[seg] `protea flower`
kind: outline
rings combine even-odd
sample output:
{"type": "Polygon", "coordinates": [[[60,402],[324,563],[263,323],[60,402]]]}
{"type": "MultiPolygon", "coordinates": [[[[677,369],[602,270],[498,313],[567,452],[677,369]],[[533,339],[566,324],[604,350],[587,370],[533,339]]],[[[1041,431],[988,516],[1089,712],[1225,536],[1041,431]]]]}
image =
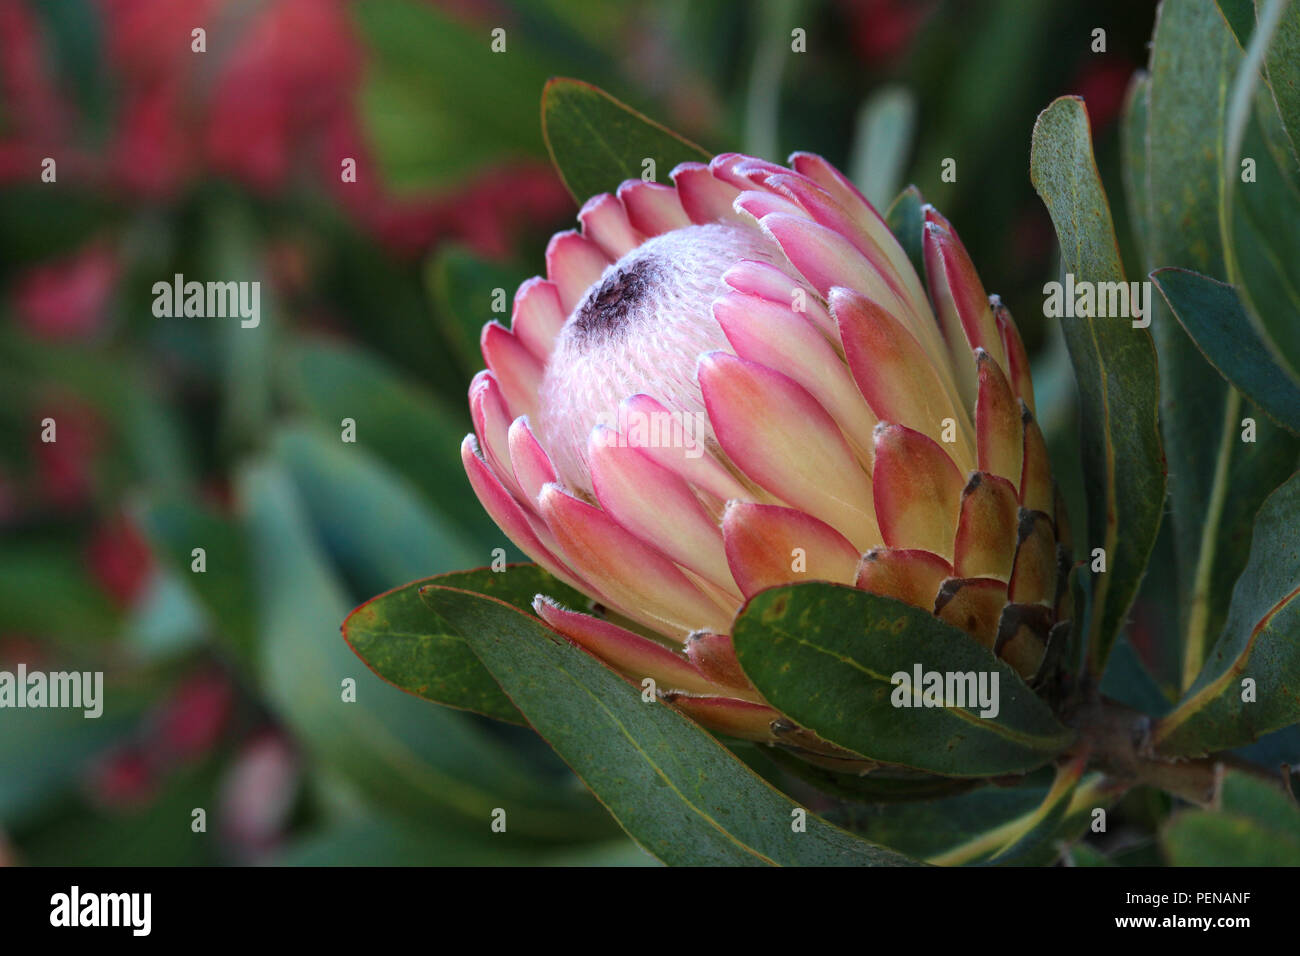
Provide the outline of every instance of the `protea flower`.
{"type": "Polygon", "coordinates": [[[634,180],[588,201],[579,212],[581,230],[555,234],[547,250],[547,277],[526,280],[515,295],[511,329],[490,322],[481,334],[485,369],[468,391],[476,431],[462,443],[463,462],[478,497],[506,534],[536,562],[592,599],[591,609],[568,608],[541,594],[534,609],[551,627],[635,681],[653,678],[661,695],[705,725],[745,739],[790,742],[791,723],[767,705],[739,668],[727,632],[747,598],[770,586],[815,579],[852,585],[924,608],[968,633],[1032,681],[1041,666],[1048,632],[1064,614],[1066,532],[1034,406],[1026,352],[1008,311],[984,290],[968,254],[946,219],[924,206],[923,246],[929,293],[885,221],[841,173],[819,156],[797,152],[789,168],[735,153],[676,167],[672,187],[634,180]]]}

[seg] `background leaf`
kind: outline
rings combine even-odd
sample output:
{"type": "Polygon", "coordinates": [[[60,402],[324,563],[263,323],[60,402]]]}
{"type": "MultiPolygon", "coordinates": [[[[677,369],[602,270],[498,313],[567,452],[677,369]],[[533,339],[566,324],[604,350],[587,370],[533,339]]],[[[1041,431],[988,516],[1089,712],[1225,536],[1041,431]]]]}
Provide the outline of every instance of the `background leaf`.
{"type": "Polygon", "coordinates": [[[312,429],[285,427],[273,438],[274,453],[292,476],[305,509],[325,548],[359,593],[371,593],[396,580],[410,580],[475,563],[480,551],[472,539],[424,502],[412,486],[356,445],[342,442],[338,435],[312,429]]]}
{"type": "MultiPolygon", "coordinates": [[[[1093,597],[1086,624],[1089,670],[1100,677],[1116,636],[1127,615],[1155,541],[1163,510],[1166,478],[1158,426],[1158,380],[1155,349],[1148,329],[1134,328],[1128,318],[1061,318],[1079,389],[1083,458],[1088,499],[1088,548],[1105,548],[1107,572],[1094,578],[1093,597]]],[[[1061,248],[1062,272],[1088,282],[1124,282],[1108,204],[1094,162],[1086,109],[1078,98],[1062,97],[1042,112],[1034,128],[1031,150],[1031,179],[1051,214],[1061,248]]]]}
{"type": "Polygon", "coordinates": [[[1249,866],[1300,866],[1300,810],[1290,796],[1275,786],[1239,772],[1230,772],[1225,776],[1218,810],[1185,810],[1170,820],[1161,834],[1161,845],[1170,863],[1175,866],[1228,867],[1249,866]]]}
{"type": "Polygon", "coordinates": [[[376,356],[361,349],[305,337],[288,350],[281,363],[281,386],[290,407],[318,424],[323,432],[341,435],[343,418],[355,420],[355,447],[377,456],[414,486],[456,526],[481,541],[492,538],[503,539],[474,497],[463,469],[432,465],[445,457],[448,448],[456,448],[471,425],[460,410],[453,411],[421,385],[405,377],[376,356]]]}
{"type": "Polygon", "coordinates": [[[141,518],[150,535],[185,586],[195,595],[220,638],[246,667],[254,668],[256,661],[256,593],[249,570],[251,554],[246,537],[236,520],[187,499],[178,496],[152,499],[141,506],[141,518]],[[204,571],[198,574],[192,570],[193,550],[196,546],[204,549],[204,571]]]}
{"type": "Polygon", "coordinates": [[[468,824],[489,827],[493,808],[508,808],[511,830],[534,840],[560,841],[608,835],[608,820],[581,792],[540,784],[520,764],[518,754],[476,724],[471,716],[431,705],[407,695],[366,670],[337,633],[347,610],[346,598],[312,539],[306,513],[287,474],[272,464],[251,465],[242,473],[239,489],[247,517],[262,604],[261,641],[267,698],[319,762],[366,796],[372,805],[423,820],[441,813],[468,824]],[[356,702],[343,701],[343,679],[355,680],[356,702]]]}

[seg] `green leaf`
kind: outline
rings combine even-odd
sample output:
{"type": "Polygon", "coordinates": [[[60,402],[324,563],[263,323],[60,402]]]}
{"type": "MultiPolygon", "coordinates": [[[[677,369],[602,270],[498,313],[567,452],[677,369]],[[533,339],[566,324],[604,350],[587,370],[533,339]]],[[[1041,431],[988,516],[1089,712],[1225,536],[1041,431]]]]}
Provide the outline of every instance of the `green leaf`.
{"type": "Polygon", "coordinates": [[[852,179],[870,203],[877,208],[882,207],[898,189],[912,146],[917,107],[916,97],[908,87],[900,85],[878,87],[867,99],[858,112],[851,165],[852,179]]]}
{"type": "MultiPolygon", "coordinates": [[[[128,737],[148,702],[146,695],[131,688],[116,687],[107,682],[104,687],[105,711],[99,718],[86,718],[83,710],[66,708],[41,710],[21,709],[5,710],[3,718],[4,733],[0,734],[0,817],[11,832],[29,817],[48,809],[56,794],[75,786],[93,760],[107,751],[115,741],[128,737]]],[[[0,659],[0,667],[13,671],[16,661],[0,659]]]]}
{"type": "Polygon", "coordinates": [[[545,594],[573,609],[587,606],[586,599],[536,565],[516,564],[499,573],[486,568],[457,572],[419,580],[373,598],[353,611],[343,624],[344,639],[377,675],[395,686],[430,701],[467,710],[512,723],[527,724],[462,637],[420,599],[420,589],[434,584],[494,597],[530,614],[534,595],[545,594]]]}
{"type": "MultiPolygon", "coordinates": [[[[1165,656],[1180,659],[1179,688],[1190,686],[1203,664],[1208,645],[1221,629],[1233,583],[1246,562],[1249,526],[1260,503],[1290,472],[1300,448],[1268,422],[1260,423],[1253,443],[1240,441],[1243,418],[1259,418],[1258,410],[1242,400],[1238,390],[1270,410],[1264,385],[1287,386],[1244,311],[1238,308],[1235,328],[1227,309],[1203,301],[1196,312],[1173,301],[1159,271],[1151,275],[1164,294],[1154,310],[1152,330],[1159,353],[1162,434],[1170,470],[1170,515],[1174,538],[1170,559],[1176,570],[1178,629],[1181,647],[1165,656]],[[1249,372],[1241,373],[1249,355],[1249,372]]],[[[1189,0],[1160,7],[1152,49],[1147,120],[1131,115],[1127,147],[1129,167],[1142,167],[1130,179],[1130,197],[1146,218],[1145,271],[1176,264],[1222,279],[1227,274],[1218,215],[1223,187],[1224,124],[1227,110],[1225,92],[1242,58],[1238,44],[1211,0],[1189,0]]],[[[1236,298],[1230,287],[1218,286],[1225,306],[1236,298]]],[[[1181,285],[1195,285],[1194,276],[1181,285]]]]}
{"type": "Polygon", "coordinates": [[[922,610],[857,589],[818,581],[766,590],[751,598],[734,623],[732,638],[741,667],[771,705],[827,741],[877,761],[953,776],[984,776],[1024,772],[1044,764],[1071,743],[1071,733],[1056,721],[1046,703],[1032,692],[1015,672],[972,638],[922,610]],[[983,717],[978,702],[948,707],[899,706],[894,700],[907,692],[892,679],[901,672],[910,678],[916,665],[924,671],[996,675],[996,715],[983,717]]]}
{"type": "Polygon", "coordinates": [[[1161,845],[1171,865],[1217,867],[1254,866],[1300,866],[1300,811],[1293,798],[1276,786],[1236,771],[1225,775],[1218,810],[1189,810],[1175,815],[1162,830],[1161,845]]]}
{"type": "Polygon", "coordinates": [[[1255,11],[1254,0],[1217,0],[1217,5],[1224,20],[1229,26],[1240,47],[1244,49],[1248,44],[1255,25],[1255,11]]]}
{"type": "Polygon", "coordinates": [[[1044,779],[1041,772],[1030,775],[1018,786],[983,786],[971,791],[928,801],[872,806],[838,807],[833,816],[835,821],[868,839],[920,859],[933,861],[960,847],[973,848],[975,841],[983,839],[987,848],[969,853],[975,858],[984,856],[998,845],[998,841],[985,839],[987,834],[1031,813],[1040,805],[1051,781],[1050,770],[1044,779]]]}
{"type": "MultiPolygon", "coordinates": [[[[1225,275],[1218,220],[1224,104],[1221,93],[1241,58],[1240,50],[1212,0],[1189,0],[1159,6],[1147,81],[1135,84],[1125,125],[1126,184],[1135,221],[1141,224],[1143,273],[1169,264],[1187,265],[1209,274],[1225,275]]],[[[1174,567],[1173,582],[1178,596],[1174,626],[1165,629],[1171,648],[1160,648],[1156,656],[1183,664],[1188,652],[1203,660],[1204,640],[1184,638],[1190,632],[1206,634],[1206,614],[1196,612],[1198,585],[1204,602],[1207,564],[1218,551],[1217,541],[1232,534],[1222,526],[1223,480],[1242,447],[1226,440],[1238,428],[1240,398],[1211,367],[1161,300],[1153,302],[1151,330],[1159,355],[1161,432],[1172,478],[1169,487],[1172,538],[1167,557],[1174,567]]],[[[1196,676],[1193,668],[1180,689],[1196,676]]],[[[1243,552],[1232,577],[1246,560],[1243,552]]]]}
{"type": "MultiPolygon", "coordinates": [[[[508,29],[506,53],[493,53],[490,27],[471,26],[435,6],[410,0],[362,0],[351,7],[366,47],[367,66],[359,100],[368,140],[375,152],[384,184],[401,194],[440,188],[502,157],[543,154],[533,106],[521,92],[539,88],[559,63],[529,48],[527,31],[508,29]]],[[[374,175],[362,168],[358,176],[374,175]]]]}
{"type": "Polygon", "coordinates": [[[9,183],[0,194],[0,268],[6,269],[72,254],[98,234],[113,229],[121,216],[120,210],[107,204],[102,193],[83,191],[72,185],[61,182],[51,190],[50,184],[22,185],[9,183]]]}
{"type": "Polygon", "coordinates": [[[340,638],[338,629],[349,608],[348,598],[312,538],[305,510],[287,473],[271,463],[249,464],[238,476],[237,487],[252,546],[261,607],[260,642],[265,699],[325,772],[342,778],[373,806],[423,820],[434,814],[450,815],[465,825],[489,827],[493,808],[508,808],[510,832],[535,840],[561,841],[606,836],[612,824],[588,796],[537,777],[522,767],[518,752],[470,715],[429,705],[398,690],[368,671],[340,638]],[[355,700],[344,694],[355,681],[355,700]]]}
{"type": "Polygon", "coordinates": [[[1151,736],[1159,752],[1171,756],[1190,756],[1243,745],[1268,732],[1278,730],[1300,720],[1300,584],[1300,474],[1296,474],[1273,493],[1261,507],[1255,524],[1249,559],[1233,591],[1226,624],[1199,677],[1175,709],[1156,723],[1151,736]],[[1253,680],[1253,700],[1243,701],[1243,679],[1253,680]]]}
{"type": "Polygon", "coordinates": [[[669,864],[718,865],[804,864],[809,865],[884,865],[909,863],[908,858],[858,839],[809,813],[805,832],[795,832],[798,806],[765,783],[705,731],[664,703],[643,701],[639,690],[584,651],[563,640],[535,619],[502,602],[468,592],[431,586],[424,593],[431,606],[459,631],[533,726],[573,768],[640,846],[669,864]]]}
{"type": "MultiPolygon", "coordinates": [[[[980,779],[948,777],[901,768],[880,767],[866,774],[838,771],[816,766],[784,749],[755,746],[749,755],[810,784],[820,792],[844,800],[876,805],[930,801],[967,792],[983,783],[980,779]]],[[[890,840],[877,840],[888,845],[903,849],[890,840]]]]}
{"type": "Polygon", "coordinates": [[[274,436],[272,444],[277,458],[284,463],[294,480],[308,516],[327,549],[359,593],[374,593],[396,583],[473,564],[478,551],[473,541],[440,514],[433,511],[406,481],[355,445],[314,429],[285,427],[274,436]]]}
{"type": "Polygon", "coordinates": [[[592,85],[574,79],[554,78],[547,83],[542,96],[543,133],[553,163],[575,200],[580,203],[597,194],[611,192],[624,180],[640,178],[645,171],[644,160],[653,160],[655,180],[663,180],[677,164],[687,161],[707,161],[710,157],[704,150],[592,85]]]}
{"type": "Polygon", "coordinates": [[[1300,5],[1290,1],[1282,14],[1264,57],[1266,78],[1282,124],[1289,140],[1293,160],[1300,163],[1300,5]]]}
{"type": "Polygon", "coordinates": [[[216,274],[259,283],[257,324],[244,327],[244,318],[233,316],[214,320],[214,345],[220,356],[222,381],[220,435],[222,447],[235,451],[258,446],[265,435],[273,413],[272,358],[280,332],[278,311],[273,291],[275,287],[262,272],[259,256],[261,243],[251,211],[242,203],[224,197],[210,203],[205,211],[202,264],[216,274]]]}
{"type": "Polygon", "coordinates": [[[485,364],[479,346],[481,331],[490,318],[509,324],[508,312],[493,313],[496,290],[502,290],[501,302],[505,310],[510,308],[510,297],[527,274],[517,267],[485,260],[456,245],[444,244],[436,253],[426,272],[426,281],[437,308],[444,321],[443,328],[466,375],[466,383],[485,364]]]}
{"type": "Polygon", "coordinates": [[[468,420],[370,352],[318,339],[303,339],[288,350],[281,367],[282,388],[291,406],[335,434],[341,434],[343,420],[350,417],[356,424],[354,446],[372,453],[397,471],[460,528],[481,541],[502,538],[478,504],[461,467],[434,466],[434,462],[452,461],[469,426],[468,420]]]}
{"type": "Polygon", "coordinates": [[[1233,751],[1234,755],[1260,766],[1280,771],[1283,764],[1291,768],[1300,767],[1300,724],[1294,724],[1286,728],[1262,736],[1259,740],[1233,751]]]}
{"type": "Polygon", "coordinates": [[[1101,694],[1151,716],[1161,716],[1171,708],[1172,703],[1149,672],[1126,636],[1115,645],[1099,688],[1101,694]]]}
{"type": "Polygon", "coordinates": [[[1053,784],[1038,807],[1018,823],[1017,827],[986,861],[992,865],[1045,865],[1061,855],[1057,837],[1061,834],[1071,816],[1078,818],[1081,808],[1074,804],[1086,760],[1081,758],[1058,767],[1053,784]]]}
{"type": "Polygon", "coordinates": [[[38,635],[43,638],[65,639],[72,643],[102,640],[114,633],[121,623],[121,614],[91,576],[88,565],[74,549],[57,542],[31,541],[20,543],[16,539],[0,547],[0,633],[38,635]]]}
{"type": "MultiPolygon", "coordinates": [[[[1093,580],[1093,600],[1087,616],[1087,659],[1090,672],[1099,678],[1114,640],[1129,611],[1158,533],[1165,496],[1165,471],[1158,424],[1159,387],[1155,349],[1148,329],[1133,327],[1129,319],[1075,317],[1061,320],[1079,391],[1085,482],[1089,500],[1088,549],[1105,548],[1107,570],[1093,580]]],[[[1061,97],[1040,114],[1034,127],[1031,151],[1031,179],[1051,215],[1061,247],[1062,271],[1081,282],[1124,282],[1109,206],[1094,163],[1087,112],[1079,98],[1061,97]]]]}
{"type": "Polygon", "coordinates": [[[1139,70],[1132,76],[1126,96],[1121,125],[1122,173],[1131,226],[1140,252],[1144,254],[1150,243],[1149,233],[1151,213],[1149,206],[1148,140],[1151,80],[1149,74],[1139,70]]]}
{"type": "MultiPolygon", "coordinates": [[[[1178,268],[1165,268],[1152,272],[1152,278],[1177,318],[1201,352],[1221,375],[1257,404],[1276,422],[1295,435],[1300,435],[1300,385],[1278,366],[1256,333],[1233,287],[1192,271],[1178,268]]],[[[1203,455],[1205,439],[1203,431],[1197,430],[1203,455]]],[[[1230,430],[1237,431],[1240,422],[1232,421],[1230,430]]]]}
{"type": "Polygon", "coordinates": [[[925,202],[916,186],[910,184],[897,196],[889,207],[885,218],[888,226],[901,245],[919,276],[925,276],[923,245],[923,215],[922,208],[925,202]]]}
{"type": "Polygon", "coordinates": [[[244,664],[253,665],[256,659],[256,592],[249,572],[250,552],[247,540],[236,520],[181,497],[159,497],[145,502],[141,508],[142,522],[148,534],[180,579],[196,596],[223,643],[228,644],[244,664]],[[204,548],[204,569],[201,574],[192,570],[195,548],[204,548]]]}
{"type": "Polygon", "coordinates": [[[1227,268],[1226,278],[1236,287],[1262,339],[1292,377],[1300,381],[1300,288],[1292,264],[1300,260],[1300,236],[1288,225],[1300,220],[1300,192],[1297,188],[1295,155],[1289,147],[1275,148],[1275,141],[1284,137],[1275,105],[1266,89],[1260,89],[1260,72],[1282,18],[1284,4],[1270,0],[1262,8],[1258,22],[1229,92],[1223,151],[1223,189],[1220,213],[1227,268]],[[1254,163],[1254,180],[1243,181],[1243,159],[1254,163]]]}
{"type": "Polygon", "coordinates": [[[468,831],[464,826],[440,825],[367,815],[314,834],[290,847],[275,863],[284,866],[563,866],[653,866],[655,861],[626,839],[557,850],[506,842],[485,828],[480,832],[468,831]]]}

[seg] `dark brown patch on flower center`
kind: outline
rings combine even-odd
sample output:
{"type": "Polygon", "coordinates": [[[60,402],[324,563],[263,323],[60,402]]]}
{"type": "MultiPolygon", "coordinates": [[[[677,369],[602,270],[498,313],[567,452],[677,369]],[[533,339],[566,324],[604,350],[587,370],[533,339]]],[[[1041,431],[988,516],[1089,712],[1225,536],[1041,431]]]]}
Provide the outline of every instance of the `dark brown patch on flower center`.
{"type": "Polygon", "coordinates": [[[628,265],[615,269],[581,303],[572,320],[575,331],[584,338],[617,332],[625,326],[632,311],[654,286],[660,268],[654,258],[639,258],[628,265]]]}

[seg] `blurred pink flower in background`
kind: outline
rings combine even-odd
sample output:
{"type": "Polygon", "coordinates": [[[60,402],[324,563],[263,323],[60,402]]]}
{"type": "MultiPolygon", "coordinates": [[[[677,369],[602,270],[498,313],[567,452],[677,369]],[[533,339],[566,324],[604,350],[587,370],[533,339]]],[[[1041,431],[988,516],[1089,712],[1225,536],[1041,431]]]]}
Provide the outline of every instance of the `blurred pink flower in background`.
{"type": "Polygon", "coordinates": [[[158,781],[148,754],[138,744],[129,743],[116,746],[93,763],[87,775],[84,786],[89,800],[102,809],[112,812],[128,812],[141,809],[149,805],[158,792],[158,781]]]}
{"type": "Polygon", "coordinates": [[[150,718],[150,748],[159,760],[165,762],[189,762],[203,757],[217,744],[230,719],[234,700],[234,689],[228,677],[220,671],[214,669],[200,671],[187,677],[170,695],[150,718]]]}
{"type": "Polygon", "coordinates": [[[115,251],[102,242],[95,242],[68,256],[42,263],[27,270],[16,279],[13,296],[16,315],[21,325],[34,336],[50,340],[86,339],[92,337],[103,325],[107,315],[108,303],[120,271],[115,251]]]}
{"type": "Polygon", "coordinates": [[[52,71],[44,56],[44,45],[31,10],[19,0],[0,0],[0,95],[3,99],[3,135],[0,139],[0,183],[27,175],[36,180],[40,159],[65,141],[70,128],[71,112],[58,92],[52,71]]]}
{"type": "Polygon", "coordinates": [[[851,22],[851,41],[854,48],[863,59],[875,64],[885,65],[905,52],[920,27],[938,6],[936,0],[842,0],[841,6],[851,22]]]}
{"type": "Polygon", "coordinates": [[[128,607],[134,604],[143,593],[155,570],[153,558],[144,536],[131,520],[123,514],[117,514],[101,522],[96,526],[86,547],[86,562],[100,587],[120,607],[128,607]]]}
{"type": "Polygon", "coordinates": [[[1094,55],[1086,59],[1067,86],[1068,91],[1083,97],[1087,105],[1092,134],[1095,138],[1119,119],[1129,84],[1137,66],[1123,56],[1101,57],[1094,55]]]}
{"type": "Polygon", "coordinates": [[[31,440],[31,451],[35,469],[28,495],[29,501],[55,509],[77,509],[88,502],[94,485],[94,465],[105,431],[105,424],[94,408],[83,401],[67,395],[61,395],[47,399],[38,405],[40,419],[51,418],[55,421],[57,441],[43,442],[39,434],[34,433],[31,440]]]}
{"type": "Polygon", "coordinates": [[[291,740],[278,730],[266,730],[250,738],[225,772],[220,784],[219,809],[220,834],[238,858],[248,861],[264,855],[278,847],[286,830],[299,789],[300,761],[291,740]]]}

